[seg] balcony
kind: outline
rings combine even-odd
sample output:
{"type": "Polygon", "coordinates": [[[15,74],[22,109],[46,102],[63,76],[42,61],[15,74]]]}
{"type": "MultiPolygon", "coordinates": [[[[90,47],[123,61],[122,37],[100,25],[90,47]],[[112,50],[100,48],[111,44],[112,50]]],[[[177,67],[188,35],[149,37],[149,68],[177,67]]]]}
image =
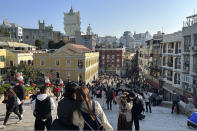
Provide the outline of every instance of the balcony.
{"type": "Polygon", "coordinates": [[[176,64],[175,67],[175,69],[181,69],[181,64],[176,64]]]}
{"type": "Polygon", "coordinates": [[[175,54],[180,54],[181,53],[181,49],[176,49],[175,52],[175,54]]]}
{"type": "Polygon", "coordinates": [[[192,44],[187,45],[186,43],[184,46],[184,52],[190,52],[190,45],[192,44]]]}
{"type": "Polygon", "coordinates": [[[167,76],[167,80],[170,81],[172,81],[172,76],[167,76]]]}
{"type": "Polygon", "coordinates": [[[168,62],[168,66],[171,67],[173,67],[173,62],[168,62]]]}
{"type": "Polygon", "coordinates": [[[184,68],[183,68],[186,73],[189,73],[189,66],[187,65],[188,66],[184,65],[184,68]]]}
{"type": "Polygon", "coordinates": [[[168,53],[173,53],[173,49],[168,49],[168,53]]]}
{"type": "Polygon", "coordinates": [[[174,84],[176,84],[180,85],[180,80],[175,79],[174,82],[174,84]]]}

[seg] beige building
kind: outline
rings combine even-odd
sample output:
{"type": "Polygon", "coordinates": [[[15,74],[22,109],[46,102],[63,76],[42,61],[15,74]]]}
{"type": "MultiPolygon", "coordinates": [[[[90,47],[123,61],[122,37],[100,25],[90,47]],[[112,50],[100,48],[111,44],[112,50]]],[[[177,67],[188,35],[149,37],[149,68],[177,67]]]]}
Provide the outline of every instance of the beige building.
{"type": "Polygon", "coordinates": [[[21,50],[32,51],[36,50],[36,47],[34,46],[23,43],[16,42],[12,42],[8,41],[10,42],[4,41],[0,41],[0,49],[15,50],[21,50]]]}
{"type": "Polygon", "coordinates": [[[32,52],[16,51],[11,51],[7,50],[6,53],[6,67],[15,66],[17,66],[21,64],[25,64],[32,65],[33,63],[33,54],[32,52]]]}
{"type": "Polygon", "coordinates": [[[99,53],[97,52],[93,52],[89,49],[84,46],[75,44],[67,44],[55,52],[51,53],[38,53],[34,54],[34,67],[41,70],[45,76],[49,76],[51,80],[52,79],[55,80],[59,78],[63,80],[80,81],[82,81],[86,83],[90,82],[93,80],[97,79],[98,75],[99,53]]]}

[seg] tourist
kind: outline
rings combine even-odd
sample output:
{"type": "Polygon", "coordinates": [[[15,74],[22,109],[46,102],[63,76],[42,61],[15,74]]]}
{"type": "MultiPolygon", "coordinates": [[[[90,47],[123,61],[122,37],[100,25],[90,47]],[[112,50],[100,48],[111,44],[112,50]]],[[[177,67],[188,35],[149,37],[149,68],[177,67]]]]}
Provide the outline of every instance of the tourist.
{"type": "Polygon", "coordinates": [[[106,107],[106,88],[103,88],[102,93],[102,108],[105,109],[106,107]]]}
{"type": "Polygon", "coordinates": [[[13,112],[18,116],[19,120],[17,123],[19,123],[22,119],[21,114],[19,112],[19,104],[17,99],[18,99],[16,95],[16,94],[12,88],[8,88],[5,92],[5,96],[6,100],[4,103],[6,103],[6,114],[3,125],[1,128],[5,128],[10,115],[11,115],[12,111],[13,112]]]}
{"type": "Polygon", "coordinates": [[[88,88],[83,86],[83,87],[78,88],[76,93],[77,97],[75,109],[73,113],[73,119],[72,121],[74,125],[78,126],[80,130],[108,130],[112,131],[113,129],[111,125],[109,123],[100,105],[97,101],[92,101],[91,96],[90,98],[90,93],[88,89],[88,88]]]}
{"type": "Polygon", "coordinates": [[[131,120],[132,121],[131,117],[132,118],[131,112],[132,106],[133,106],[131,101],[129,97],[129,93],[128,92],[124,92],[123,95],[119,96],[116,97],[116,101],[119,106],[118,119],[118,124],[117,129],[120,130],[132,130],[131,126],[132,127],[132,125],[130,124],[132,124],[131,120]]]}
{"type": "Polygon", "coordinates": [[[55,104],[53,100],[49,95],[48,97],[48,87],[44,86],[40,89],[40,95],[38,95],[36,99],[32,102],[32,109],[34,113],[33,113],[36,119],[35,120],[34,129],[37,130],[45,130],[45,128],[48,130],[50,130],[52,122],[52,117],[51,110],[54,110],[55,108],[55,104]]]}
{"type": "Polygon", "coordinates": [[[109,86],[106,93],[107,102],[106,100],[107,104],[107,108],[108,110],[112,110],[112,106],[113,94],[112,90],[109,86]]]}
{"type": "Polygon", "coordinates": [[[55,120],[54,121],[52,125],[51,130],[78,130],[79,128],[77,126],[73,125],[72,120],[72,114],[74,110],[76,98],[76,90],[78,86],[76,83],[72,82],[68,82],[65,86],[64,93],[64,98],[59,101],[57,111],[57,117],[59,117],[55,120]]]}
{"type": "Polygon", "coordinates": [[[172,103],[172,110],[171,114],[173,114],[174,108],[176,107],[177,114],[179,114],[179,104],[180,98],[179,94],[176,93],[174,89],[173,91],[172,98],[173,105],[172,103]]]}
{"type": "Polygon", "coordinates": [[[18,83],[19,81],[18,86],[17,84],[14,88],[14,91],[19,99],[20,99],[21,103],[19,106],[19,112],[21,115],[22,118],[23,116],[23,111],[24,113],[23,108],[23,106],[25,98],[25,89],[23,84],[23,80],[19,80],[18,83]]]}
{"type": "Polygon", "coordinates": [[[152,113],[151,109],[151,105],[150,100],[151,96],[149,92],[145,91],[144,96],[144,98],[146,106],[146,112],[148,112],[148,106],[149,108],[149,112],[152,113]]]}
{"type": "Polygon", "coordinates": [[[133,107],[131,111],[132,115],[132,126],[134,121],[135,129],[135,130],[139,130],[140,126],[139,128],[139,117],[144,109],[142,100],[140,98],[139,99],[137,94],[136,94],[132,91],[131,90],[130,95],[131,99],[132,97],[133,107]]]}

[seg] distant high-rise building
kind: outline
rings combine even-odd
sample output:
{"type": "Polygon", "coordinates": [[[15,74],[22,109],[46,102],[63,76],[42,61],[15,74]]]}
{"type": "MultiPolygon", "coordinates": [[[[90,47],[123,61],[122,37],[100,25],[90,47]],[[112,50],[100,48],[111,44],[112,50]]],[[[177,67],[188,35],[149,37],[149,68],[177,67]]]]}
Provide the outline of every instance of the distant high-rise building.
{"type": "Polygon", "coordinates": [[[129,31],[125,31],[123,35],[120,39],[120,42],[124,44],[126,48],[128,48],[133,40],[133,37],[131,32],[129,31]]]}
{"type": "Polygon", "coordinates": [[[141,45],[145,45],[147,40],[153,39],[152,38],[151,34],[147,31],[144,33],[138,33],[137,35],[135,31],[133,37],[135,40],[141,41],[141,45]]]}
{"type": "Polygon", "coordinates": [[[81,21],[80,14],[79,10],[78,12],[74,12],[72,6],[71,7],[71,8],[69,12],[68,13],[64,13],[64,29],[67,37],[68,35],[70,38],[74,38],[75,36],[75,32],[77,32],[75,31],[80,32],[80,27],[81,21]]]}
{"type": "Polygon", "coordinates": [[[89,26],[87,28],[86,35],[93,35],[94,34],[90,25],[89,23],[89,26]]]}

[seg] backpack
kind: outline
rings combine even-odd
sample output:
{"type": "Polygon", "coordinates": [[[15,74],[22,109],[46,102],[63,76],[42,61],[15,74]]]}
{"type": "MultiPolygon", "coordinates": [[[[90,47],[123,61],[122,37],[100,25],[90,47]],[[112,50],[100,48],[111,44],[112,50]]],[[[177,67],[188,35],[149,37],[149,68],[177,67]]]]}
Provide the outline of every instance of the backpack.
{"type": "Polygon", "coordinates": [[[84,129],[82,130],[93,130],[91,131],[98,130],[104,130],[103,126],[102,126],[100,121],[99,121],[97,116],[95,114],[95,102],[94,100],[92,105],[93,107],[93,113],[96,119],[94,120],[92,120],[90,114],[85,112],[81,111],[81,113],[83,117],[85,122],[84,125],[84,129]]]}
{"type": "Polygon", "coordinates": [[[42,119],[46,119],[50,117],[51,115],[51,107],[50,96],[48,96],[45,100],[41,101],[39,101],[36,97],[35,101],[36,100],[35,106],[35,110],[33,112],[34,117],[42,119]],[[43,108],[47,106],[48,106],[47,108],[43,108]],[[37,107],[40,106],[42,107],[37,107]],[[43,101],[43,105],[42,103],[43,101]]]}

